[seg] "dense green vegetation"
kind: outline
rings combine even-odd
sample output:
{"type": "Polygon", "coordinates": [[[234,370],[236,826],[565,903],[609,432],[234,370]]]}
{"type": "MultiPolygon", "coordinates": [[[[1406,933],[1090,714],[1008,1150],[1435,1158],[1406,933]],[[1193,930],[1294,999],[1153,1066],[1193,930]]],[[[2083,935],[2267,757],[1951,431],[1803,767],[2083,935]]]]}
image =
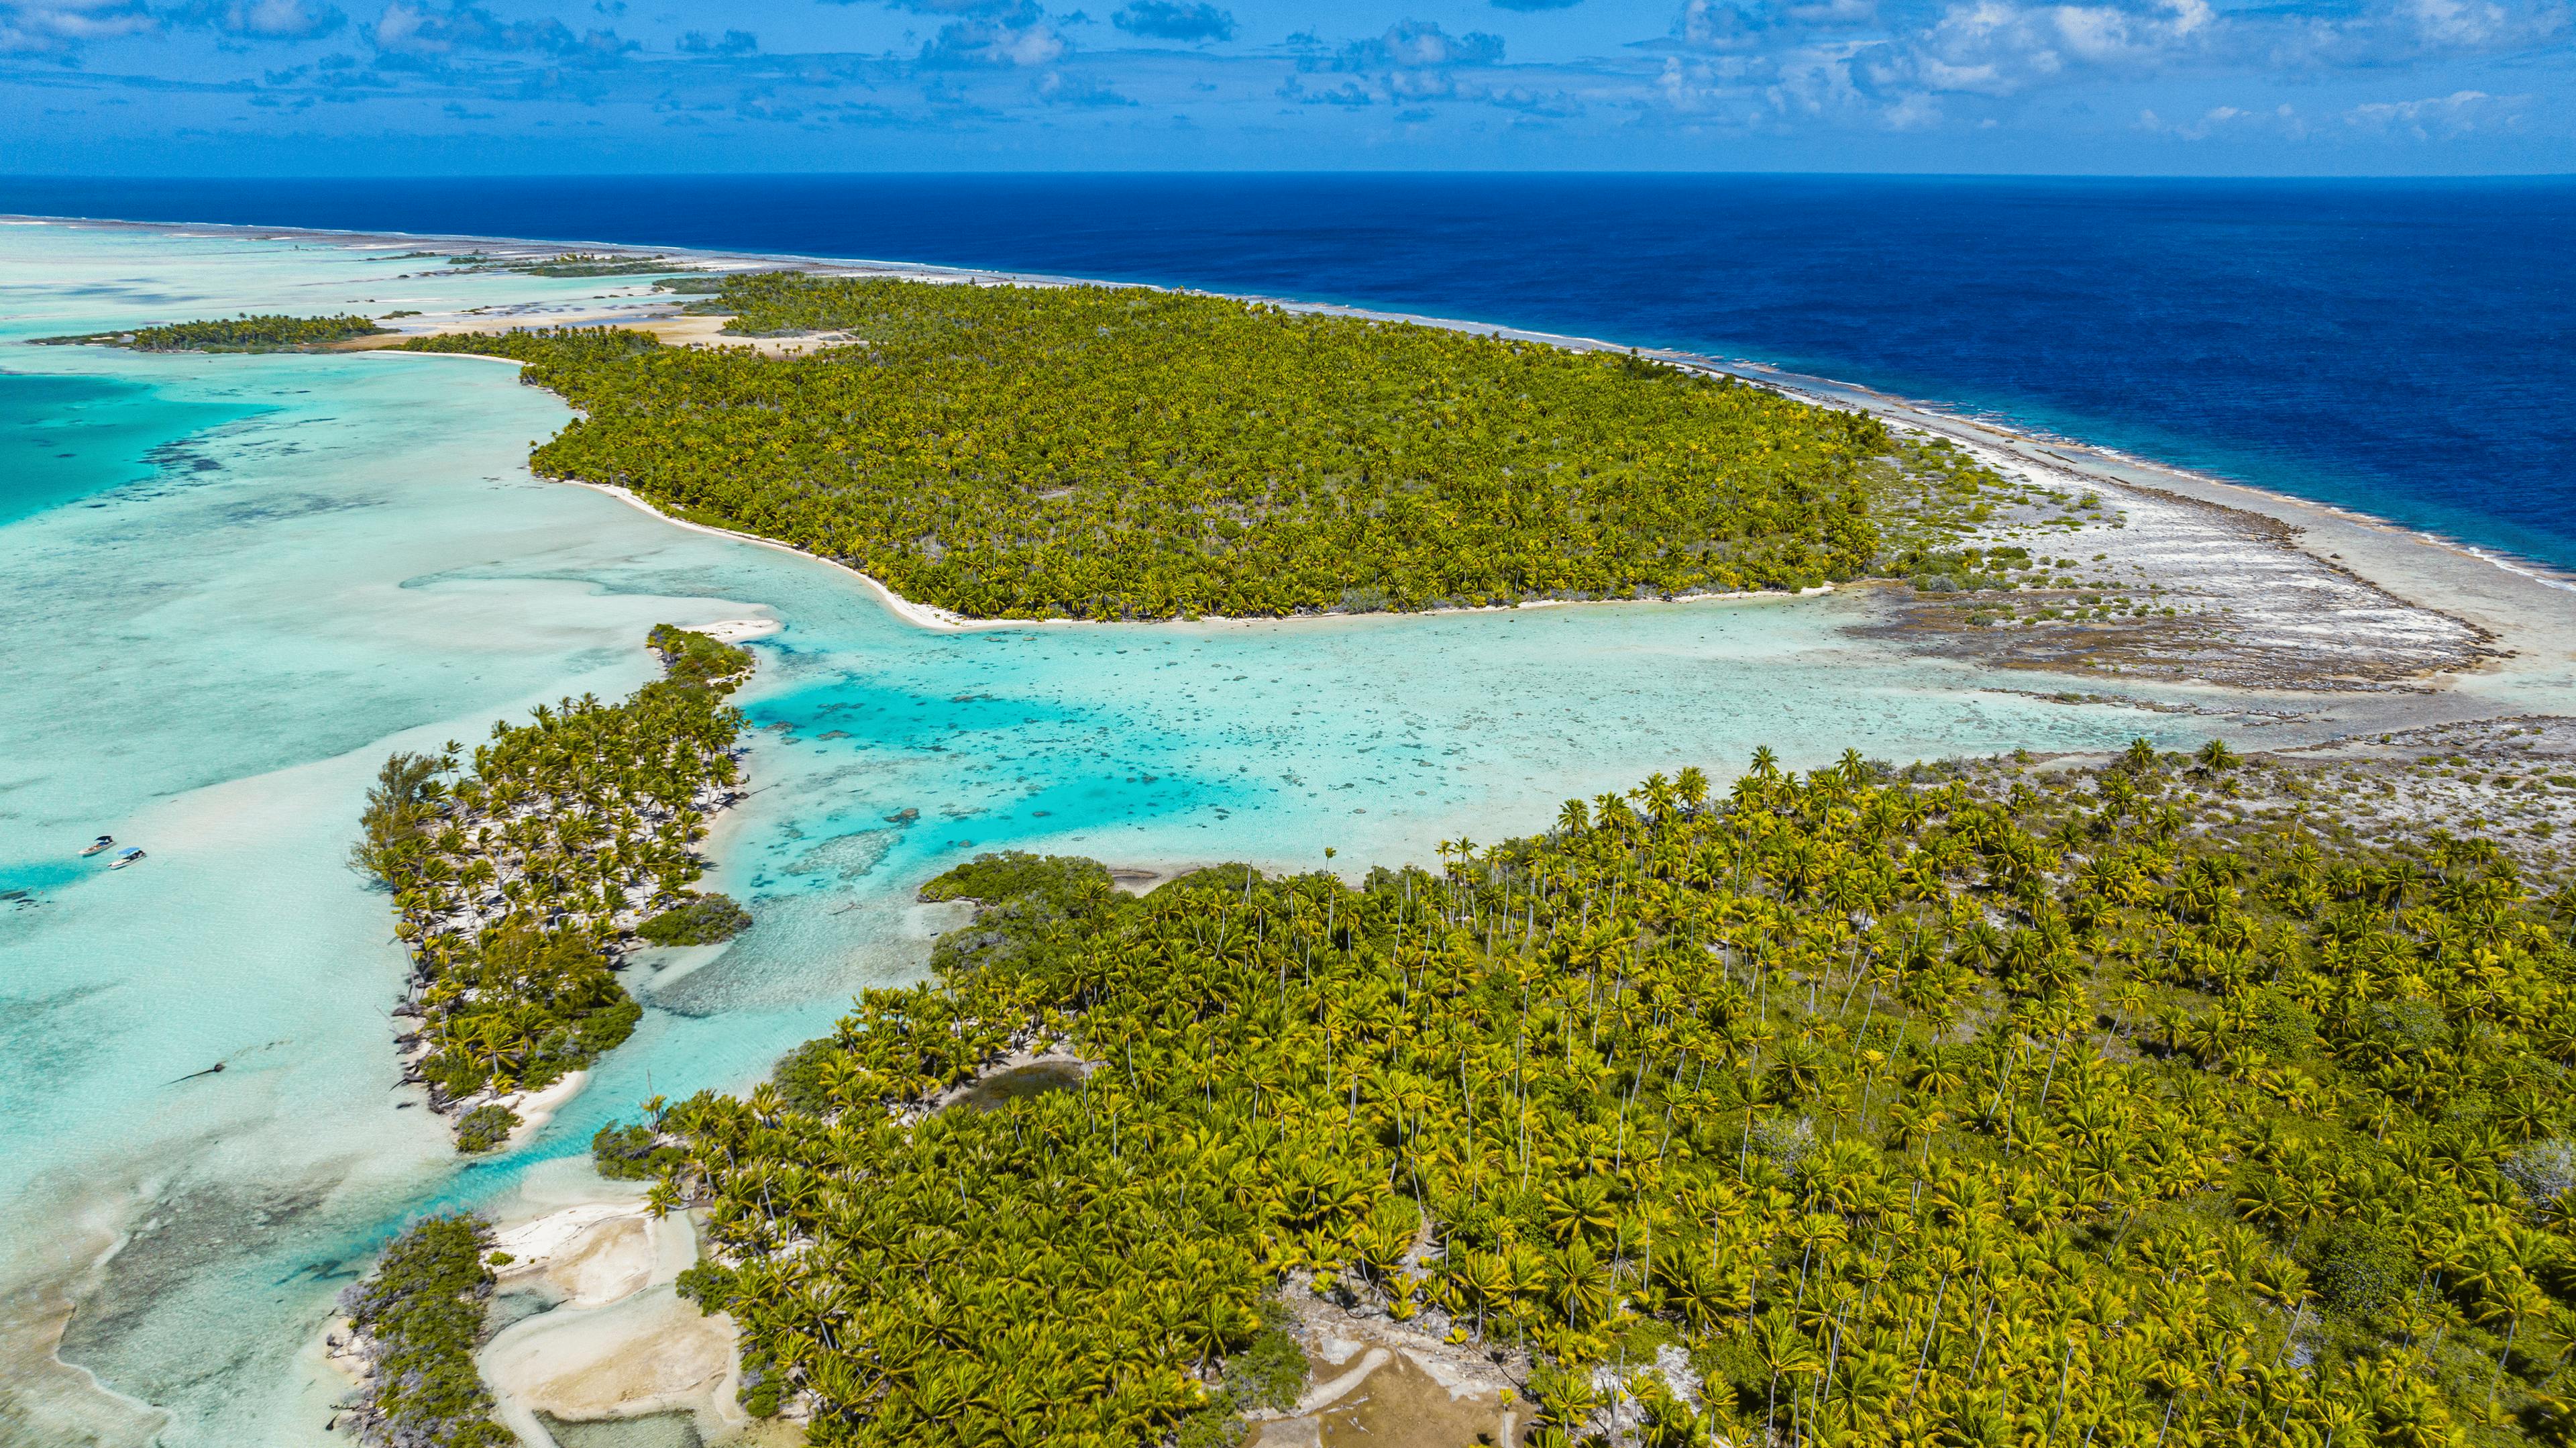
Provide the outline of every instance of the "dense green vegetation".
{"type": "Polygon", "coordinates": [[[721,302],[742,334],[825,335],[816,352],[790,357],[660,346],[640,334],[575,329],[422,340],[416,348],[513,356],[584,415],[533,456],[541,473],[623,486],[676,515],[774,537],[863,569],[906,597],[982,617],[1160,618],[1201,613],[1256,615],[1804,587],[1873,572],[1890,549],[1889,509],[1910,515],[1973,495],[1991,477],[1952,453],[1896,439],[1872,417],[1795,403],[1767,390],[1634,358],[1134,288],[969,286],[763,273],[727,279],[721,302]]]}
{"type": "Polygon", "coordinates": [[[455,1125],[455,1145],[460,1153],[479,1153],[496,1149],[506,1141],[512,1130],[521,1124],[521,1118],[509,1108],[496,1103],[484,1103],[460,1114],[455,1125]]]}
{"type": "Polygon", "coordinates": [[[594,1169],[603,1177],[616,1180],[648,1180],[657,1177],[667,1164],[677,1159],[677,1149],[660,1142],[655,1133],[646,1125],[609,1123],[595,1132],[592,1143],[594,1169]]]}
{"type": "Polygon", "coordinates": [[[686,892],[702,868],[691,846],[705,835],[704,815],[739,779],[733,748],[743,721],[725,699],[753,667],[750,653],[666,624],[649,636],[666,674],[613,706],[588,696],[538,708],[527,724],[499,722],[465,767],[454,743],[438,756],[398,753],[388,760],[369,794],[352,860],[392,890],[399,935],[414,951],[422,1056],[416,1068],[441,1103],[543,1087],[625,1040],[641,1013],[610,969],[621,934],[673,907],[704,936],[742,912],[728,900],[686,892]]]}
{"type": "Polygon", "coordinates": [[[417,1448],[514,1448],[518,1438],[492,1418],[494,1404],[478,1373],[472,1355],[481,1338],[493,1277],[483,1258],[490,1246],[489,1226],[476,1216],[461,1213],[425,1218],[403,1234],[387,1250],[375,1273],[343,1294],[341,1305],[363,1340],[371,1376],[349,1423],[363,1442],[417,1448]]]}
{"type": "Polygon", "coordinates": [[[667,678],[681,687],[727,692],[752,670],[754,660],[749,652],[701,633],[664,623],[647,632],[647,645],[660,657],[667,678]]]}
{"type": "Polygon", "coordinates": [[[642,922],[634,928],[637,937],[659,946],[683,946],[713,944],[730,938],[751,924],[750,914],[731,898],[720,893],[691,898],[642,922]]]}
{"type": "Polygon", "coordinates": [[[1853,756],[1801,780],[1764,753],[1724,797],[1695,770],[1566,807],[1550,832],[1349,884],[1223,866],[1126,898],[1093,862],[994,856],[927,890],[988,902],[919,988],[876,991],[747,1099],[704,1093],[653,1118],[671,1158],[654,1200],[702,1206],[713,1257],[688,1287],[735,1316],[763,1392],[807,1394],[818,1445],[1200,1442],[1240,1401],[1222,1388],[1282,1287],[1528,1354],[1543,1446],[1582,1436],[1600,1404],[1591,1371],[1681,1346],[1704,1381],[1699,1407],[1640,1374],[1647,1444],[2293,1445],[2563,1442],[2576,1295],[2568,1063],[2576,1057],[2576,890],[2540,894],[2492,843],[2441,836],[2385,847],[2223,808],[2233,755],[2159,756],[2142,742],[2113,768],[2024,777],[2018,767],[1886,769],[1853,756]],[[933,1106],[1005,1051],[1054,1045],[1098,1064],[1078,1086],[967,1112],[933,1106]]]}
{"type": "Polygon", "coordinates": [[[569,327],[514,330],[500,333],[450,333],[410,338],[397,345],[403,351],[508,357],[531,362],[530,380],[538,380],[533,361],[543,356],[549,365],[580,373],[609,368],[618,363],[654,357],[681,349],[667,349],[650,333],[611,327],[569,327]]]}
{"type": "Polygon", "coordinates": [[[199,320],[140,329],[127,336],[124,345],[146,351],[254,352],[310,348],[386,332],[370,318],[354,315],[315,317],[246,314],[230,319],[199,320]]]}
{"type": "Polygon", "coordinates": [[[694,270],[689,267],[657,255],[567,252],[547,257],[505,257],[479,252],[447,256],[448,265],[479,271],[498,271],[557,278],[584,278],[666,274],[694,270]]]}

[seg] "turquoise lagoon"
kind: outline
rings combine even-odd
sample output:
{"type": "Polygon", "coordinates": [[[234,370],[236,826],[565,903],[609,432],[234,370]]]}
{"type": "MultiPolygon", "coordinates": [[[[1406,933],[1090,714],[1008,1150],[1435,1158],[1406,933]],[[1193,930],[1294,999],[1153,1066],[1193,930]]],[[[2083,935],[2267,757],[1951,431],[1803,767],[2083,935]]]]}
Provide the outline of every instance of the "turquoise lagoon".
{"type": "Polygon", "coordinates": [[[674,527],[598,492],[531,479],[523,454],[567,413],[501,363],[406,356],[165,357],[22,345],[26,338],[242,310],[494,309],[529,318],[631,306],[636,286],[428,274],[397,247],[23,224],[0,229],[0,619],[10,676],[0,711],[0,1159],[0,1269],[11,1315],[0,1441],[224,1445],[318,1441],[338,1384],[309,1350],[336,1292],[403,1219],[437,1203],[507,1204],[537,1165],[582,1152],[595,1126],[649,1094],[744,1086],[867,985],[908,978],[952,909],[911,903],[921,879],[981,849],[1068,850],[1150,870],[1239,858],[1286,869],[1428,860],[1434,841],[1543,828],[1558,802],[1695,762],[1724,776],[1760,743],[1812,765],[1851,746],[1885,759],[2244,735],[2247,718],[2044,700],[2071,681],[1980,674],[1863,639],[1867,596],[1537,609],[1418,618],[926,631],[900,621],[843,572],[809,558],[674,527]],[[646,1024],[556,1121],[514,1157],[462,1166],[395,1076],[387,1015],[403,976],[384,901],[343,863],[359,794],[387,751],[479,738],[493,720],[569,693],[621,694],[648,676],[648,625],[775,619],[751,689],[753,797],[725,820],[714,884],[751,902],[758,923],[731,945],[638,962],[646,1024]],[[112,875],[74,852],[102,830],[150,856],[112,875]],[[42,1355],[67,1292],[81,1301],[62,1337],[63,1372],[42,1355]]]}

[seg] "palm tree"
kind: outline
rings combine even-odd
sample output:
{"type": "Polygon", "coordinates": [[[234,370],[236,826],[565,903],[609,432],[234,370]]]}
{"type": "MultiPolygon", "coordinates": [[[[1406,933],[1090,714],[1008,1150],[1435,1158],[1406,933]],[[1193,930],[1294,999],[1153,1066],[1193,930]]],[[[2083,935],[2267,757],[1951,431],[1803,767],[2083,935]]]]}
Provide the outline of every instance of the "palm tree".
{"type": "Polygon", "coordinates": [[[1708,798],[1708,777],[1698,766],[1689,766],[1680,770],[1675,777],[1675,793],[1682,803],[1695,813],[1704,806],[1708,798]]]}

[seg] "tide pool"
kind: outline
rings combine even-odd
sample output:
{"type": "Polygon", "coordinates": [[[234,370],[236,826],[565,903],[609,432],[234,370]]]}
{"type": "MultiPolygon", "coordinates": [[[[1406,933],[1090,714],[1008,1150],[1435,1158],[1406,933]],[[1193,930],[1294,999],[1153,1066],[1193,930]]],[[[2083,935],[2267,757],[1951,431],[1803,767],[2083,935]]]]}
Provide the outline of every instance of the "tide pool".
{"type": "Polygon", "coordinates": [[[340,1385],[308,1350],[338,1291],[400,1222],[436,1203],[498,1203],[644,1096],[744,1086],[868,985],[909,978],[956,909],[913,904],[921,880],[984,849],[1071,851],[1150,870],[1237,859],[1296,870],[1430,859],[1434,841],[1543,829],[1559,803],[1695,762],[1725,779],[1759,743],[1806,767],[1852,747],[1889,760],[2009,749],[2110,749],[2142,733],[2172,747],[2248,730],[2225,696],[2169,688],[2209,716],[2043,698],[2101,682],[1982,674],[1861,638],[1869,595],[1318,621],[921,631],[828,564],[672,526],[595,491],[532,480],[524,450],[568,415],[501,363],[404,355],[151,357],[6,340],[250,309],[545,307],[598,295],[602,283],[403,274],[421,265],[378,250],[57,227],[0,230],[0,372],[54,396],[162,412],[73,460],[34,455],[41,506],[0,526],[0,643],[13,668],[0,700],[0,870],[22,895],[0,907],[0,1149],[14,1169],[0,1195],[12,1442],[317,1443],[340,1385]],[[647,1018],[556,1121],[514,1156],[464,1165],[396,1074],[388,1015],[403,978],[385,901],[344,863],[362,790],[386,752],[480,738],[494,720],[570,693],[622,694],[649,676],[648,626],[775,618],[750,688],[752,797],[718,827],[713,886],[748,901],[757,923],[729,946],[643,957],[629,976],[647,1018]],[[111,874],[73,854],[101,830],[150,852],[143,866],[111,874]],[[97,1384],[40,1356],[65,1294],[77,1300],[60,1352],[97,1384]]]}

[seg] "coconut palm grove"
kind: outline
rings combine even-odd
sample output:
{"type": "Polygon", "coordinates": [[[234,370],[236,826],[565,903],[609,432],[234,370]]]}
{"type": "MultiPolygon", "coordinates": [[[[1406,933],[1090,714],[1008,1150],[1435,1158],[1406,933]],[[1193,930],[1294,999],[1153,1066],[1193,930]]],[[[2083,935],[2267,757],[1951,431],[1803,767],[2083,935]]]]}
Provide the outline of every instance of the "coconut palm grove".
{"type": "Polygon", "coordinates": [[[923,895],[980,902],[916,988],[876,991],[746,1097],[704,1093],[601,1136],[602,1165],[651,1177],[657,1207],[700,1211],[712,1250],[682,1290],[740,1322],[753,1410],[798,1404],[818,1445],[1231,1443],[1269,1396],[1278,1302],[1301,1295],[1391,1317],[1513,1363],[1543,1446],[1619,1436],[1648,1444],[2454,1444],[2564,1441],[2576,1177],[2563,1076],[2576,1048],[2576,890],[2541,891],[2492,840],[2366,840],[2331,815],[2250,820],[2222,806],[2243,764],[2221,744],[2186,759],[2140,743],[2108,768],[2038,773],[2008,763],[1892,768],[1853,755],[1800,779],[1763,755],[1722,795],[1695,769],[1565,807],[1550,829],[1497,845],[1445,842],[1434,865],[1342,879],[1208,868],[1131,898],[1094,861],[988,854],[933,881],[923,895]],[[1008,1052],[1084,1063],[1060,1088],[966,1110],[946,1103],[1008,1052]],[[1684,1382],[1648,1364],[1682,1353],[1684,1382]]]}
{"type": "Polygon", "coordinates": [[[672,514],[784,541],[859,568],[905,597],[974,617],[1156,618],[1269,615],[1804,587],[1868,573],[1882,546],[1872,500],[1973,495],[1980,471],[1858,413],[1807,406],[1758,387],[1634,358],[1138,287],[958,285],[761,272],[730,278],[703,309],[730,315],[733,335],[795,337],[814,350],[782,359],[736,347],[671,347],[631,330],[541,329],[417,338],[407,349],[511,356],[583,414],[531,458],[539,473],[623,486],[672,514]]]}

